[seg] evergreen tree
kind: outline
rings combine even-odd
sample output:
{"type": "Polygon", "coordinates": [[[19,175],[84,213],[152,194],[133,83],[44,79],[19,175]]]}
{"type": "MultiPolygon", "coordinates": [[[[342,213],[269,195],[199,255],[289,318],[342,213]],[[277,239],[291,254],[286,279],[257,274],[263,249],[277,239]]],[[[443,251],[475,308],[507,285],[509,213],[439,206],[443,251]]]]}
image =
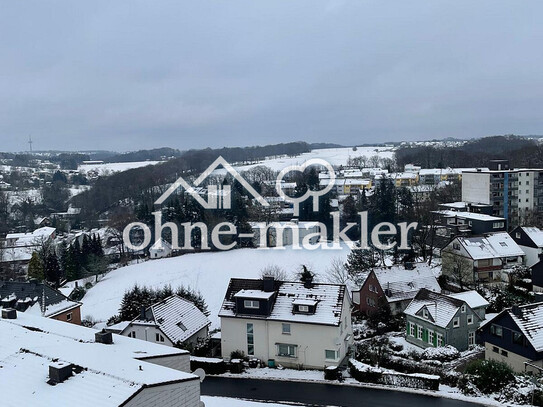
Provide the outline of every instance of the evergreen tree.
{"type": "Polygon", "coordinates": [[[46,255],[44,265],[44,272],[46,280],[52,283],[56,286],[60,283],[61,271],[57,257],[54,251],[49,251],[46,255]]]}
{"type": "Polygon", "coordinates": [[[29,263],[28,270],[28,277],[36,279],[40,281],[43,281],[45,277],[44,271],[44,267],[41,259],[37,252],[33,252],[29,263]]]}
{"type": "Polygon", "coordinates": [[[371,271],[378,263],[378,258],[377,254],[373,248],[365,248],[363,249],[358,246],[352,249],[347,258],[347,263],[346,261],[345,267],[351,277],[352,277],[356,280],[361,274],[371,271]]]}

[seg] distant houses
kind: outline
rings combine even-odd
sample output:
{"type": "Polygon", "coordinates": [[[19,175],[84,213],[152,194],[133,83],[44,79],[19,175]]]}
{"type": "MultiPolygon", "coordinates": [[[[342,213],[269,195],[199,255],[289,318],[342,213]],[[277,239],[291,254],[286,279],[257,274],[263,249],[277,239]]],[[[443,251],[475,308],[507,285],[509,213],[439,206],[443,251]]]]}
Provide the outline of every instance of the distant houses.
{"type": "Polygon", "coordinates": [[[517,306],[504,310],[484,325],[481,329],[480,337],[485,345],[485,359],[507,363],[515,372],[531,372],[540,373],[540,369],[534,368],[533,365],[543,368],[543,303],[539,303],[517,306]]]}
{"type": "Polygon", "coordinates": [[[353,342],[351,319],[351,302],[345,285],[316,283],[311,280],[291,282],[277,281],[270,277],[259,280],[255,279],[231,279],[219,315],[221,322],[221,341],[223,358],[229,359],[232,352],[241,351],[250,358],[257,358],[271,365],[280,364],[286,367],[311,368],[320,369],[332,365],[338,365],[346,357],[353,342]]]}
{"type": "Polygon", "coordinates": [[[169,346],[177,346],[181,344],[188,345],[196,345],[207,339],[209,335],[209,327],[211,323],[205,314],[204,314],[191,302],[176,295],[173,295],[143,310],[141,314],[133,320],[124,322],[108,327],[108,330],[121,335],[169,346]]]}
{"type": "Polygon", "coordinates": [[[363,314],[368,315],[376,311],[379,307],[388,306],[393,314],[400,314],[422,288],[441,293],[441,289],[432,269],[427,264],[416,264],[406,269],[405,267],[397,266],[386,268],[377,268],[369,272],[365,280],[358,291],[353,291],[353,301],[357,309],[363,314]]]}
{"type": "Polygon", "coordinates": [[[447,295],[425,289],[421,289],[407,307],[404,312],[406,319],[406,340],[411,343],[422,348],[450,345],[462,351],[476,344],[476,333],[481,323],[485,318],[486,308],[490,304],[475,291],[471,291],[447,295]]]}

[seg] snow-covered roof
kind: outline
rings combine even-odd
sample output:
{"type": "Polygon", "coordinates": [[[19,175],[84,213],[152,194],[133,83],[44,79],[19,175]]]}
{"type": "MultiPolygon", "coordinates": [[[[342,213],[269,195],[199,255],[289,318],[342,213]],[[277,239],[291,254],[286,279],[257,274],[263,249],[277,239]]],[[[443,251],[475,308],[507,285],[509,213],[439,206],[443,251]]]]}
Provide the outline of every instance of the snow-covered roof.
{"type": "Polygon", "coordinates": [[[505,310],[515,322],[527,339],[530,342],[537,352],[543,351],[543,302],[530,304],[519,307],[520,315],[515,315],[511,309],[505,310]]]}
{"type": "Polygon", "coordinates": [[[151,306],[146,313],[146,318],[150,316],[149,319],[143,320],[139,316],[131,322],[136,324],[147,323],[156,324],[168,338],[172,343],[183,342],[211,323],[205,314],[200,311],[193,303],[176,295],[173,295],[151,306]]]}
{"type": "Polygon", "coordinates": [[[18,405],[49,406],[53,405],[104,406],[118,406],[144,387],[189,380],[198,380],[197,376],[187,373],[138,360],[135,348],[141,349],[144,355],[148,349],[163,348],[171,353],[177,351],[170,348],[133,339],[115,336],[113,346],[94,342],[94,330],[59,321],[19,313],[16,320],[0,320],[0,381],[5,391],[2,391],[2,402],[6,405],[18,405]],[[49,367],[53,363],[73,364],[78,367],[74,374],[61,384],[54,386],[47,384],[49,367]]]}
{"type": "Polygon", "coordinates": [[[237,279],[233,278],[230,282],[223,304],[219,313],[219,317],[234,317],[251,318],[272,320],[299,323],[307,323],[338,326],[341,321],[342,316],[343,302],[349,300],[345,285],[316,283],[307,288],[302,282],[285,282],[275,281],[274,290],[276,297],[269,315],[248,315],[236,313],[234,297],[240,290],[263,290],[263,281],[254,279],[237,279]],[[316,303],[315,312],[311,314],[294,313],[294,304],[308,305],[307,302],[316,303]]]}
{"type": "Polygon", "coordinates": [[[483,307],[487,307],[490,303],[476,291],[472,290],[458,293],[449,294],[449,297],[455,298],[461,300],[465,302],[473,309],[483,307]]]}
{"type": "Polygon", "coordinates": [[[272,297],[275,293],[273,292],[268,292],[260,290],[247,290],[243,289],[234,294],[234,297],[261,299],[268,299],[272,297]]]}
{"type": "Polygon", "coordinates": [[[445,329],[464,303],[464,301],[442,294],[423,289],[418,293],[405,310],[404,313],[407,315],[418,318],[424,318],[421,314],[425,308],[429,315],[429,320],[434,324],[445,329]]]}
{"type": "Polygon", "coordinates": [[[489,221],[497,222],[500,221],[504,222],[505,220],[504,218],[478,213],[462,211],[444,210],[434,212],[445,217],[455,217],[472,220],[489,221]]]}
{"type": "Polygon", "coordinates": [[[533,242],[537,247],[543,247],[543,231],[540,229],[536,227],[522,227],[522,229],[533,242]]]}
{"type": "Polygon", "coordinates": [[[16,239],[16,246],[32,245],[36,245],[41,239],[46,239],[52,236],[56,229],[52,227],[43,227],[37,229],[30,233],[11,233],[6,235],[6,240],[16,239]]]}
{"type": "Polygon", "coordinates": [[[511,257],[520,256],[524,256],[525,254],[512,238],[505,232],[492,234],[485,237],[458,237],[456,240],[462,245],[473,260],[495,258],[511,257]]]}
{"type": "Polygon", "coordinates": [[[415,270],[408,270],[399,266],[395,266],[388,268],[380,268],[373,271],[381,287],[384,291],[388,302],[393,302],[406,300],[414,298],[420,289],[426,289],[437,292],[441,292],[441,289],[432,269],[426,264],[417,264],[415,270]]]}

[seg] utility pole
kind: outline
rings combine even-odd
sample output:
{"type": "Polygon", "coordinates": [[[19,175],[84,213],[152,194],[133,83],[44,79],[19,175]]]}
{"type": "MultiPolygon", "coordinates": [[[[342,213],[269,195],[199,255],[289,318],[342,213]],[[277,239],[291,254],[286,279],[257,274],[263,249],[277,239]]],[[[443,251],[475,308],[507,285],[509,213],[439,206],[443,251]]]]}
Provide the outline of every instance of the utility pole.
{"type": "Polygon", "coordinates": [[[28,141],[29,147],[29,151],[31,155],[33,153],[32,146],[33,141],[32,140],[31,135],[29,135],[29,139],[28,141]]]}

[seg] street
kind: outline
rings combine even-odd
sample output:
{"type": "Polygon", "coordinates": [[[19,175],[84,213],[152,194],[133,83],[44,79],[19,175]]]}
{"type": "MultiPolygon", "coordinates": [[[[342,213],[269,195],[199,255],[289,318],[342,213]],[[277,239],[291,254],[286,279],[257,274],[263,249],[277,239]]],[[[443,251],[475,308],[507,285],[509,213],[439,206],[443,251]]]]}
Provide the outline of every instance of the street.
{"type": "Polygon", "coordinates": [[[468,402],[396,391],[317,383],[308,383],[254,379],[247,379],[227,378],[207,376],[201,386],[202,395],[241,398],[262,401],[301,403],[310,406],[332,406],[351,407],[355,406],[392,407],[400,406],[409,407],[438,406],[443,407],[466,407],[476,405],[468,402]]]}

